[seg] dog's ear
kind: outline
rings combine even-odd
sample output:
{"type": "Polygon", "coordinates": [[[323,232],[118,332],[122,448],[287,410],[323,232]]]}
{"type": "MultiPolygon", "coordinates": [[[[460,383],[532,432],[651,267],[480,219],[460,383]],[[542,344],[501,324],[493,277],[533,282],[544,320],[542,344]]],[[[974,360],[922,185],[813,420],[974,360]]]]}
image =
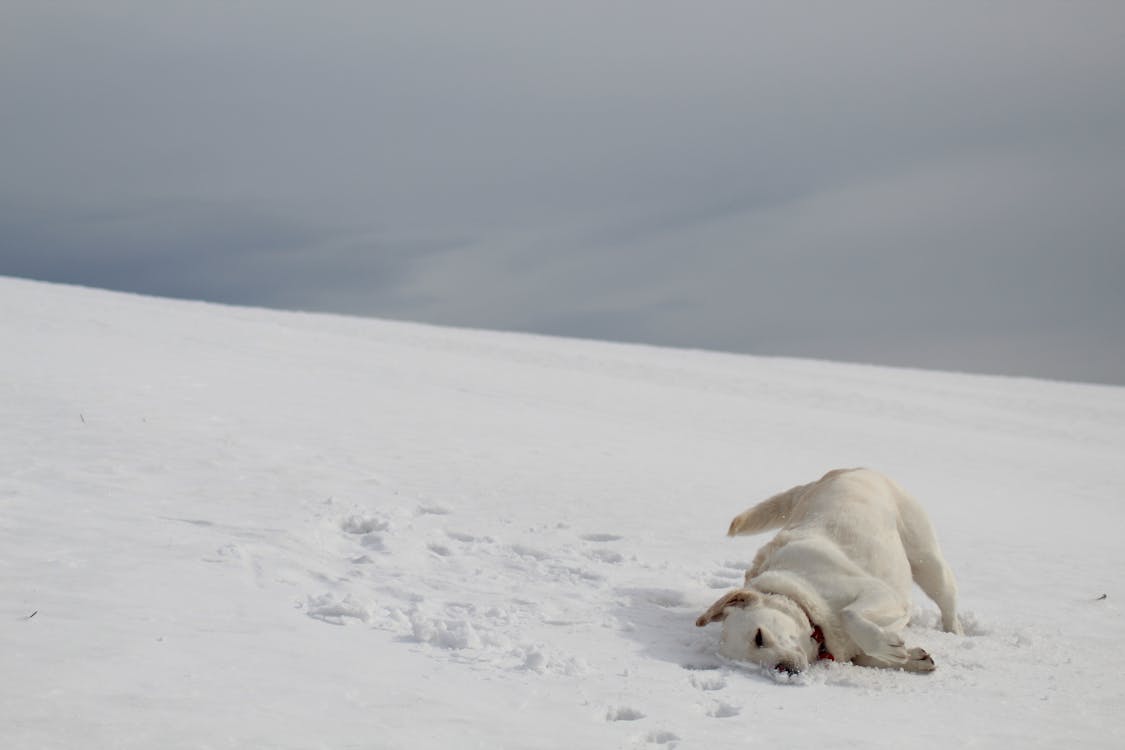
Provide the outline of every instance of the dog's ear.
{"type": "Polygon", "coordinates": [[[754,590],[740,589],[729,593],[720,598],[704,613],[696,621],[696,627],[702,627],[712,622],[722,621],[726,616],[726,610],[730,607],[740,607],[745,608],[760,599],[760,594],[754,590]]]}

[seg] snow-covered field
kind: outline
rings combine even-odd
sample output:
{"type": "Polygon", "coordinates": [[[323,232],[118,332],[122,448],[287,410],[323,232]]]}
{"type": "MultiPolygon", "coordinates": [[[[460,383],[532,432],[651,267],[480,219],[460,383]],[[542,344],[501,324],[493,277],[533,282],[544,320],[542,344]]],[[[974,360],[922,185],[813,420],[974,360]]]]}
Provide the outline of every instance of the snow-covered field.
{"type": "Polygon", "coordinates": [[[629,346],[163,300],[0,278],[0,748],[316,748],[1125,747],[1125,585],[1125,389],[629,346]],[[908,639],[933,653],[939,669],[927,676],[823,662],[790,683],[716,657],[718,626],[697,630],[692,621],[718,594],[736,583],[764,537],[727,540],[728,519],[759,499],[839,466],[875,466],[897,479],[926,505],[959,580],[967,637],[935,630],[936,608],[919,593],[908,639]]]}

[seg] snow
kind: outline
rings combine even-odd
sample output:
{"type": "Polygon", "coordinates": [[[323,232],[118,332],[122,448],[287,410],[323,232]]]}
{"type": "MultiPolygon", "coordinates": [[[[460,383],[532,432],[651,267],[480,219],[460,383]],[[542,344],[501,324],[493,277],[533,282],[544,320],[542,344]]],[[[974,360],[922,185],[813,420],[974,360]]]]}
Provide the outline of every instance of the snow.
{"type": "Polygon", "coordinates": [[[562,748],[1125,746],[1123,625],[1125,388],[641,347],[171,301],[0,277],[0,748],[562,748]],[[935,606],[917,592],[908,641],[933,653],[938,671],[922,676],[825,662],[792,679],[720,660],[717,627],[695,629],[697,614],[738,581],[764,537],[725,539],[729,519],[758,500],[837,466],[879,467],[917,496],[928,510],[959,581],[967,636],[939,632],[935,606]]]}

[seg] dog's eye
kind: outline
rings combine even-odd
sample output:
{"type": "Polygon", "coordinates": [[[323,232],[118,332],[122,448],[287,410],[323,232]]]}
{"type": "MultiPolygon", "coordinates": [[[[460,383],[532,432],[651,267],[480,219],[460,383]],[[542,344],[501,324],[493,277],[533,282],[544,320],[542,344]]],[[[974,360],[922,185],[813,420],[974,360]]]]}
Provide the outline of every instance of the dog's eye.
{"type": "Polygon", "coordinates": [[[755,646],[758,648],[764,648],[764,640],[762,631],[759,627],[756,632],[754,639],[755,646]]]}

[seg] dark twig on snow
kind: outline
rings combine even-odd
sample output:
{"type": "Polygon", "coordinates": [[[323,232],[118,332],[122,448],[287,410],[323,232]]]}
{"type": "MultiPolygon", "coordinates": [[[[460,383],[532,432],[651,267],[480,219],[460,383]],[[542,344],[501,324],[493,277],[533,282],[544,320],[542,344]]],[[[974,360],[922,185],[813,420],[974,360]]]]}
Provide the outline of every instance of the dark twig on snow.
{"type": "Polygon", "coordinates": [[[35,610],[29,615],[25,618],[29,620],[35,617],[39,610],[35,610]]]}
{"type": "Polygon", "coordinates": [[[1108,596],[1107,594],[1103,593],[1095,598],[1095,601],[1099,601],[1106,600],[1108,596]]]}

